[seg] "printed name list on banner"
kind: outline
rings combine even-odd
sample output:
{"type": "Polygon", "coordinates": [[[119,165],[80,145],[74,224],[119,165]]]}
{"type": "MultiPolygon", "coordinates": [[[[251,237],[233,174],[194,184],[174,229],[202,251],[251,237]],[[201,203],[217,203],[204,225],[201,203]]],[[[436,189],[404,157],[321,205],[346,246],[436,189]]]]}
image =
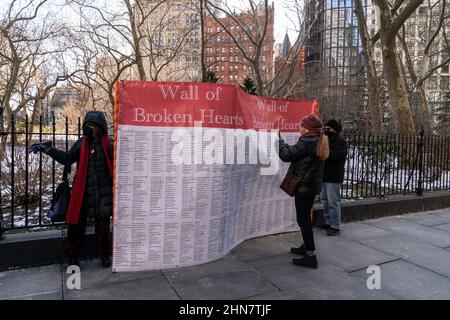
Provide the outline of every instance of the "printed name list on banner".
{"type": "Polygon", "coordinates": [[[304,115],[317,112],[317,104],[314,100],[302,101],[276,99],[252,96],[235,86],[197,83],[182,83],[123,81],[116,84],[115,127],[115,164],[113,272],[150,270],[189,266],[209,262],[223,257],[239,244],[248,239],[266,235],[298,230],[295,215],[294,201],[279,188],[289,165],[278,160],[278,128],[288,143],[294,144],[299,136],[299,121],[304,115]]]}

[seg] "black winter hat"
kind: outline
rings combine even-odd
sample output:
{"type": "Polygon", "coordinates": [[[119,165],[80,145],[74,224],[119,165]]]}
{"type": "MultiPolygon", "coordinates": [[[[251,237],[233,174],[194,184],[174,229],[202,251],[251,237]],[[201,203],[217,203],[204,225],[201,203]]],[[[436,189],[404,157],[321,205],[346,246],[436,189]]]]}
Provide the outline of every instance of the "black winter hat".
{"type": "Polygon", "coordinates": [[[342,127],[340,123],[336,120],[335,119],[331,119],[327,121],[324,126],[326,126],[330,127],[336,131],[338,133],[340,133],[342,131],[342,127]]]}

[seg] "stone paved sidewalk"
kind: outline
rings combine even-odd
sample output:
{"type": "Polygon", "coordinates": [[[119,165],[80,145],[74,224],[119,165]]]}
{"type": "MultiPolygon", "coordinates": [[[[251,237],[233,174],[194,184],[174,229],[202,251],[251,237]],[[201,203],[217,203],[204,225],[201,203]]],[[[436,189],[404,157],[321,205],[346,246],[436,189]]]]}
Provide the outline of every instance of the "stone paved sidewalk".
{"type": "Polygon", "coordinates": [[[185,268],[133,273],[113,273],[100,267],[99,260],[82,261],[81,290],[68,290],[66,284],[65,265],[54,265],[9,271],[0,273],[0,299],[203,299],[207,300],[218,299],[375,299],[450,299],[450,209],[441,210],[346,224],[342,227],[342,234],[335,237],[328,237],[323,230],[316,229],[315,234],[319,266],[317,270],[304,269],[290,263],[295,256],[289,253],[289,247],[300,244],[300,236],[298,232],[269,236],[246,241],[222,259],[208,264],[185,268]],[[378,265],[381,269],[381,290],[368,290],[366,283],[369,276],[366,271],[369,265],[378,265]]]}

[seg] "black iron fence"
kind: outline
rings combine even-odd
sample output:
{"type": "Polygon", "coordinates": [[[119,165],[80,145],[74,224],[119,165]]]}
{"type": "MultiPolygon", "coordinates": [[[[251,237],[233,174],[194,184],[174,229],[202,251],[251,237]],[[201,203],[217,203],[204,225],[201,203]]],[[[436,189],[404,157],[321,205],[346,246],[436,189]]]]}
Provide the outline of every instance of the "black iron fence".
{"type": "MultiPolygon", "coordinates": [[[[421,194],[425,191],[450,190],[450,137],[426,136],[422,134],[415,136],[371,136],[357,135],[345,136],[348,144],[348,153],[345,168],[345,179],[342,185],[342,199],[347,200],[354,200],[366,198],[383,198],[391,195],[415,193],[421,194]]],[[[52,225],[51,221],[46,217],[54,192],[62,176],[62,166],[58,165],[51,158],[41,154],[31,154],[27,152],[32,143],[51,140],[56,147],[67,150],[81,135],[81,119],[66,119],[57,123],[54,118],[48,123],[41,118],[35,123],[31,123],[28,118],[18,119],[11,117],[6,126],[6,131],[1,135],[0,162],[0,222],[5,230],[28,228],[45,228],[52,225]]]]}
{"type": "Polygon", "coordinates": [[[423,130],[419,135],[403,136],[363,136],[359,135],[347,136],[348,151],[345,174],[345,180],[342,186],[342,198],[347,200],[375,197],[383,198],[389,195],[415,193],[419,195],[426,191],[450,190],[450,138],[439,136],[424,136],[423,130]]]}
{"type": "Polygon", "coordinates": [[[22,119],[12,116],[5,124],[5,132],[1,134],[0,159],[0,220],[3,230],[14,229],[47,227],[52,225],[51,221],[47,218],[46,213],[50,207],[54,193],[62,175],[62,168],[51,158],[41,154],[32,154],[27,151],[33,143],[51,140],[54,146],[67,151],[73,142],[81,136],[81,119],[70,119],[66,116],[65,121],[57,123],[54,117],[49,121],[41,117],[33,123],[26,117],[22,119]]]}

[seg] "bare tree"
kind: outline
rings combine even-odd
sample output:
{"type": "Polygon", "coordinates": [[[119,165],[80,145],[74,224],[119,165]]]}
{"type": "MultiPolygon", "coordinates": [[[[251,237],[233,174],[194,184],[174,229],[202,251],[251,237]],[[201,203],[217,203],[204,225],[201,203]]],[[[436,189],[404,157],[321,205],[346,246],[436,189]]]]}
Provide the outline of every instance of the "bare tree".
{"type": "Polygon", "coordinates": [[[403,8],[395,17],[392,13],[392,9],[387,0],[373,0],[380,10],[380,29],[378,34],[381,42],[383,66],[383,69],[388,88],[390,103],[395,112],[398,134],[410,134],[415,133],[415,129],[412,111],[408,95],[408,91],[397,46],[397,33],[405,22],[414,12],[424,0],[411,0],[404,4],[404,0],[398,0],[394,3],[394,7],[403,8]]]}
{"type": "Polygon", "coordinates": [[[236,14],[236,7],[230,7],[226,1],[213,1],[205,0],[205,6],[208,12],[216,21],[227,34],[239,50],[242,56],[251,66],[256,83],[258,95],[267,95],[267,90],[264,84],[264,76],[261,70],[260,62],[264,43],[265,43],[268,30],[269,20],[269,0],[259,1],[248,0],[247,12],[243,12],[236,14]],[[231,26],[225,24],[221,16],[227,17],[237,28],[239,32],[231,32],[231,26]],[[238,36],[244,38],[248,39],[249,44],[243,41],[238,40],[238,36]]]}
{"type": "Polygon", "coordinates": [[[380,79],[379,79],[376,67],[374,49],[374,45],[370,38],[368,30],[361,0],[353,0],[355,14],[358,20],[358,28],[362,46],[364,49],[364,53],[363,57],[365,66],[368,97],[368,104],[370,112],[371,124],[371,129],[373,133],[378,134],[382,132],[382,128],[381,99],[380,101],[381,94],[380,79]]]}
{"type": "Polygon", "coordinates": [[[446,25],[446,20],[450,20],[450,14],[447,12],[449,4],[447,0],[443,0],[432,2],[428,0],[422,8],[425,13],[419,15],[419,25],[416,25],[416,21],[411,21],[408,25],[408,29],[403,25],[398,37],[404,54],[406,67],[409,77],[409,94],[416,93],[419,106],[415,123],[417,128],[423,127],[426,134],[432,134],[432,124],[431,113],[428,104],[428,100],[425,83],[438,69],[450,63],[450,55],[447,54],[449,47],[446,41],[444,25],[446,25]],[[414,46],[408,45],[418,43],[418,49],[415,50],[414,46]],[[438,56],[444,54],[444,58],[439,61],[438,56]],[[411,54],[411,50],[416,51],[415,54],[411,54]]]}
{"type": "Polygon", "coordinates": [[[109,118],[112,117],[114,101],[114,85],[118,80],[131,74],[133,66],[137,66],[139,77],[144,81],[146,73],[143,73],[142,56],[140,56],[140,44],[141,38],[137,33],[135,21],[135,7],[127,0],[122,0],[107,8],[98,3],[87,0],[73,0],[69,3],[80,18],[80,24],[73,27],[74,31],[78,36],[77,46],[79,51],[78,59],[84,67],[83,72],[72,78],[72,83],[83,86],[89,92],[92,109],[105,111],[109,118]],[[132,16],[133,23],[129,20],[132,16]]]}
{"type": "MultiPolygon", "coordinates": [[[[69,61],[73,56],[72,36],[68,27],[63,23],[59,22],[54,13],[47,9],[46,14],[43,9],[48,0],[22,2],[14,0],[7,7],[5,14],[1,20],[0,31],[1,39],[0,64],[0,130],[4,131],[5,119],[9,119],[11,115],[20,113],[25,114],[32,113],[32,121],[36,119],[41,110],[42,102],[58,84],[67,80],[81,70],[75,65],[70,67],[69,61]]],[[[10,122],[6,122],[6,131],[9,130],[10,122]]],[[[5,147],[5,137],[3,137],[1,146],[5,147]]]]}
{"type": "Polygon", "coordinates": [[[148,79],[154,81],[181,80],[186,81],[191,80],[196,80],[201,77],[202,34],[203,30],[201,27],[203,18],[201,12],[203,11],[202,2],[198,1],[190,3],[186,2],[181,3],[177,1],[161,1],[163,2],[148,4],[141,7],[142,13],[138,16],[146,16],[146,20],[141,20],[139,24],[139,30],[143,38],[142,47],[145,70],[148,79]]]}
{"type": "MultiPolygon", "coordinates": [[[[304,64],[304,51],[307,39],[319,18],[319,10],[314,10],[313,16],[307,16],[303,2],[295,0],[285,2],[285,9],[287,10],[286,17],[294,27],[297,34],[295,41],[282,60],[274,64],[274,69],[273,78],[269,81],[267,85],[270,89],[270,95],[286,98],[291,96],[296,97],[304,90],[304,76],[303,72],[304,64]]],[[[312,9],[317,9],[319,1],[311,1],[309,4],[312,9]]]]}
{"type": "Polygon", "coordinates": [[[299,85],[301,79],[296,72],[298,63],[308,35],[318,17],[318,13],[310,20],[305,19],[304,2],[295,0],[285,1],[285,7],[290,10],[286,19],[290,19],[297,28],[297,36],[285,60],[280,62],[275,70],[273,65],[265,71],[261,66],[261,58],[263,54],[263,48],[267,41],[273,41],[271,31],[269,27],[272,18],[268,0],[246,0],[232,6],[225,1],[215,0],[205,0],[205,7],[207,12],[220,26],[226,33],[239,51],[245,62],[251,66],[252,72],[252,77],[255,81],[257,95],[286,97],[292,95],[293,90],[299,85]],[[232,24],[234,30],[230,29],[232,24]]]}
{"type": "MultiPolygon", "coordinates": [[[[190,43],[190,49],[187,44],[199,26],[197,8],[188,8],[184,7],[179,10],[173,10],[173,5],[181,5],[174,1],[115,0],[106,7],[96,1],[88,0],[72,0],[70,3],[81,19],[79,26],[73,27],[79,38],[78,47],[80,52],[79,57],[85,67],[82,73],[73,78],[72,82],[78,85],[83,85],[90,93],[91,97],[89,101],[94,109],[101,109],[112,115],[112,107],[114,103],[114,84],[121,79],[133,79],[157,81],[170,80],[172,73],[184,75],[190,69],[197,77],[201,65],[190,67],[181,67],[180,61],[186,57],[191,57],[191,61],[199,61],[194,57],[188,56],[200,51],[200,39],[195,43],[190,43]],[[197,14],[192,21],[186,21],[182,19],[187,12],[197,14]],[[171,33],[176,36],[170,38],[171,33]]],[[[189,76],[181,79],[190,80],[189,76]]]]}

